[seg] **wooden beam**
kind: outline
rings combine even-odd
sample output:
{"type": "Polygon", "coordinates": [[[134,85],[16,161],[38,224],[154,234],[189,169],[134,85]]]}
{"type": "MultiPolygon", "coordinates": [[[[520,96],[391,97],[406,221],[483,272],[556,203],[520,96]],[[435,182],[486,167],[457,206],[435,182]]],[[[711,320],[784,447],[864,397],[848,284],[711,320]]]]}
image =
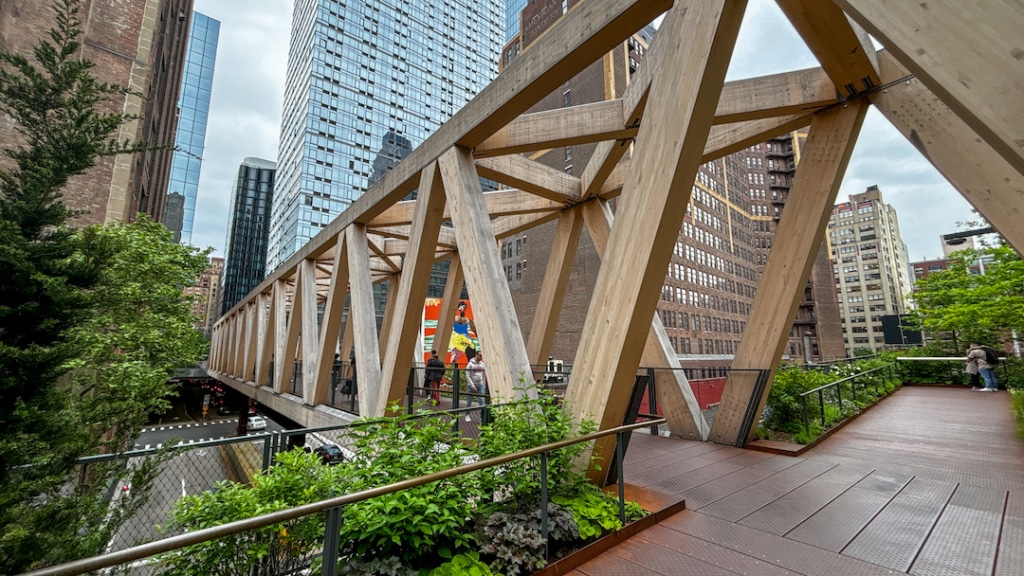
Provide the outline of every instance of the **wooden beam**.
{"type": "Polygon", "coordinates": [[[744,447],[756,431],[756,416],[761,414],[801,299],[829,220],[833,206],[868,106],[867,100],[859,99],[814,116],[799,167],[776,233],[732,367],[711,430],[710,441],[744,447]],[[765,370],[763,386],[750,376],[748,369],[765,370]]]}
{"type": "Polygon", "coordinates": [[[473,149],[474,157],[478,159],[489,157],[523,153],[540,150],[634,137],[637,129],[624,127],[622,101],[615,99],[538,112],[521,116],[496,132],[473,149]]]}
{"type": "Polygon", "coordinates": [[[1024,4],[1018,1],[992,0],[981,3],[956,0],[930,0],[926,2],[891,2],[880,0],[836,0],[836,4],[867,30],[944,103],[1019,173],[1024,173],[1024,106],[1019,102],[1024,91],[1024,47],[1021,42],[1021,32],[1024,21],[1024,4]]]}
{"type": "MultiPolygon", "coordinates": [[[[655,73],[644,116],[658,121],[642,123],[635,148],[640,152],[632,164],[583,329],[567,399],[577,419],[591,414],[602,430],[621,425],[664,279],[687,205],[746,4],[742,1],[696,0],[678,2],[663,22],[654,42],[658,48],[655,73]]],[[[596,443],[595,454],[608,463],[614,447],[614,440],[596,443]]],[[[592,469],[592,480],[600,481],[605,475],[592,469]]]]}
{"type": "Polygon", "coordinates": [[[343,234],[335,243],[334,263],[329,284],[317,348],[318,352],[317,367],[312,394],[306,401],[313,406],[327,404],[334,366],[334,355],[338,345],[349,281],[349,271],[346,241],[343,234]]]}
{"type": "Polygon", "coordinates": [[[386,238],[375,236],[369,236],[367,241],[369,249],[389,268],[395,272],[399,272],[401,269],[400,264],[388,255],[382,245],[386,244],[387,239],[386,238]]]}
{"type": "MultiPolygon", "coordinates": [[[[492,396],[510,399],[514,397],[514,389],[521,387],[520,379],[532,374],[510,292],[506,282],[500,280],[504,275],[494,231],[483,201],[478,175],[470,152],[466,149],[455,147],[439,158],[439,167],[448,195],[453,224],[459,243],[459,252],[469,292],[472,298],[476,325],[481,346],[487,353],[487,373],[492,396]]],[[[530,397],[537,393],[531,389],[530,397]]]]}
{"type": "Polygon", "coordinates": [[[273,291],[269,293],[258,293],[257,300],[258,349],[254,383],[257,388],[268,384],[269,376],[270,359],[273,354],[274,335],[273,316],[273,291]]]}
{"type": "Polygon", "coordinates": [[[381,365],[372,287],[369,271],[369,255],[365,225],[353,224],[346,231],[345,241],[349,267],[349,281],[351,289],[351,301],[349,317],[353,324],[355,359],[357,369],[359,390],[358,398],[360,414],[380,414],[374,411],[381,384],[381,365]]]}
{"type": "Polygon", "coordinates": [[[445,189],[436,163],[432,163],[423,171],[418,188],[418,197],[409,239],[412,250],[406,255],[396,300],[396,307],[388,338],[380,387],[371,414],[384,415],[390,402],[401,400],[404,395],[422,317],[422,308],[425,300],[434,253],[434,248],[442,223],[446,202],[445,189]]]}
{"type": "Polygon", "coordinates": [[[879,51],[879,60],[883,83],[890,85],[884,92],[877,92],[869,96],[871,102],[961,193],[998,232],[1020,253],[1024,253],[1024,203],[1024,177],[933,94],[919,79],[906,77],[909,73],[888,51],[879,51]]]}
{"type": "Polygon", "coordinates": [[[251,301],[250,305],[246,307],[246,336],[245,355],[241,377],[243,381],[249,381],[254,379],[254,373],[257,354],[258,342],[259,335],[258,331],[257,312],[258,299],[251,301]]]}
{"type": "Polygon", "coordinates": [[[823,69],[814,68],[729,82],[725,84],[717,108],[714,123],[716,125],[793,115],[808,115],[815,111],[838,102],[835,85],[823,69]]]}
{"type": "Polygon", "coordinates": [[[274,321],[276,334],[274,365],[273,387],[275,392],[282,393],[286,388],[285,378],[290,376],[294,365],[295,343],[297,339],[297,331],[295,339],[291,339],[290,330],[289,313],[287,307],[289,285],[286,279],[282,278],[275,286],[275,298],[279,300],[274,321]]]}
{"type": "Polygon", "coordinates": [[[547,199],[565,204],[577,202],[580,198],[580,179],[565,172],[518,155],[477,159],[477,172],[482,176],[513,188],[517,188],[547,199]]]}
{"type": "Polygon", "coordinates": [[[527,347],[527,354],[531,364],[544,364],[550,352],[558,325],[566,290],[570,279],[582,229],[583,219],[578,208],[561,211],[547,262],[540,293],[536,300],[536,306],[527,347]]]}
{"type": "Polygon", "coordinates": [[[853,97],[881,84],[873,61],[874,49],[867,35],[852,26],[841,9],[833,3],[814,0],[777,0],[778,5],[800,35],[844,97],[853,97]]]}
{"type": "Polygon", "coordinates": [[[297,297],[293,306],[291,322],[300,322],[299,330],[300,336],[298,357],[302,359],[302,387],[301,391],[304,403],[311,404],[317,375],[319,332],[317,308],[316,279],[317,273],[314,260],[307,260],[301,263],[296,294],[302,297],[297,297]]]}
{"type": "MultiPolygon", "coordinates": [[[[412,233],[412,226],[408,225],[398,225],[394,226],[383,226],[372,228],[374,233],[385,237],[399,239],[408,241],[412,233]]],[[[457,242],[453,229],[446,227],[442,227],[439,231],[437,243],[436,245],[439,250],[443,248],[450,249],[455,249],[457,242]]]]}
{"type": "Polygon", "coordinates": [[[560,211],[553,211],[543,214],[535,214],[512,216],[505,217],[494,220],[492,224],[495,235],[495,239],[498,240],[524,232],[542,224],[556,220],[559,217],[560,211]]]}
{"type": "Polygon", "coordinates": [[[723,157],[734,152],[745,149],[750,146],[804,127],[809,126],[811,119],[810,113],[803,115],[793,115],[715,126],[711,129],[702,159],[706,163],[723,157]]]}
{"type": "MultiPolygon", "coordinates": [[[[540,212],[560,209],[564,207],[563,203],[536,196],[537,195],[519,190],[501,190],[482,193],[489,214],[493,217],[540,212]]],[[[370,225],[376,229],[386,227],[406,225],[411,224],[416,201],[403,201],[393,206],[375,219],[370,225]]],[[[447,208],[444,215],[444,220],[450,220],[450,214],[447,208]]]]}
{"type": "MultiPolygon", "coordinates": [[[[644,366],[662,369],[655,371],[656,389],[659,405],[668,422],[668,426],[675,436],[693,440],[702,441],[706,439],[709,429],[696,398],[680,365],[659,316],[655,313],[646,337],[641,360],[644,366]]],[[[583,205],[582,213],[597,254],[602,259],[606,249],[614,217],[607,202],[596,200],[583,205]]]]}
{"type": "Polygon", "coordinates": [[[401,272],[392,275],[386,280],[388,283],[388,288],[381,326],[381,332],[378,336],[378,348],[380,356],[383,357],[386,352],[386,348],[389,335],[388,332],[394,317],[401,277],[401,272]]]}

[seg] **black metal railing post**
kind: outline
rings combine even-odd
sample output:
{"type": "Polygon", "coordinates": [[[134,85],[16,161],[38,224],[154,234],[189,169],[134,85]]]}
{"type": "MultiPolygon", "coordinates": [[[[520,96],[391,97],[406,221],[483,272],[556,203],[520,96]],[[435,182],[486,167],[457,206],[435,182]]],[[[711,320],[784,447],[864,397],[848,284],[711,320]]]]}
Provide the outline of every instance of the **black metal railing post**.
{"type": "Polygon", "coordinates": [[[342,521],[342,513],[343,507],[339,506],[328,510],[327,513],[322,560],[321,574],[324,576],[335,576],[337,572],[340,547],[340,532],[342,521]]]}
{"type": "Polygon", "coordinates": [[[271,459],[271,440],[272,436],[268,436],[264,438],[263,453],[263,459],[261,469],[265,472],[269,467],[271,459]]]}
{"type": "Polygon", "coordinates": [[[549,554],[549,537],[548,514],[548,483],[547,479],[548,457],[548,452],[540,452],[540,469],[541,491],[541,519],[542,537],[545,543],[544,558],[547,559],[549,554]]]}
{"type": "Polygon", "coordinates": [[[809,421],[806,396],[805,395],[801,395],[802,406],[803,410],[803,419],[805,430],[805,432],[809,434],[809,421]]]}
{"type": "Polygon", "coordinates": [[[410,370],[409,376],[407,382],[407,390],[406,413],[410,415],[413,414],[414,395],[415,377],[415,372],[416,368],[414,365],[410,370]]]}
{"type": "Polygon", "coordinates": [[[823,390],[819,388],[818,392],[819,398],[819,406],[821,413],[821,424],[824,430],[826,424],[825,420],[824,397],[823,390]]]}
{"type": "MultiPolygon", "coordinates": [[[[655,369],[651,366],[648,370],[648,408],[651,415],[657,415],[657,408],[655,374],[655,369]]],[[[656,424],[651,426],[651,434],[655,436],[659,435],[659,428],[656,424]]]]}
{"type": "Polygon", "coordinates": [[[626,524],[624,497],[624,480],[623,451],[624,433],[619,431],[616,435],[616,444],[615,448],[616,456],[616,466],[618,490],[619,517],[622,525],[626,524]]]}

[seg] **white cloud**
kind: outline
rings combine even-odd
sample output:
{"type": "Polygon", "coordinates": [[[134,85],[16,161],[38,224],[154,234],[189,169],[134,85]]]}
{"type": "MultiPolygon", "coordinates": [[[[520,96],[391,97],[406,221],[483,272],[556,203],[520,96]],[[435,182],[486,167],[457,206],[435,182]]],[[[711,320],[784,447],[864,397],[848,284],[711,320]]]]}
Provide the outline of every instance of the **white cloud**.
{"type": "MultiPolygon", "coordinates": [[[[276,161],[292,2],[285,0],[196,0],[195,9],[222,22],[204,160],[192,240],[196,246],[213,246],[222,254],[229,214],[228,202],[241,160],[249,155],[276,161]]],[[[877,112],[870,111],[840,191],[840,201],[875,184],[899,213],[901,230],[913,261],[942,254],[938,235],[956,230],[956,223],[971,218],[970,207],[933,167],[877,112]]],[[[815,59],[772,0],[750,0],[727,77],[731,80],[818,66],[815,59]]]]}

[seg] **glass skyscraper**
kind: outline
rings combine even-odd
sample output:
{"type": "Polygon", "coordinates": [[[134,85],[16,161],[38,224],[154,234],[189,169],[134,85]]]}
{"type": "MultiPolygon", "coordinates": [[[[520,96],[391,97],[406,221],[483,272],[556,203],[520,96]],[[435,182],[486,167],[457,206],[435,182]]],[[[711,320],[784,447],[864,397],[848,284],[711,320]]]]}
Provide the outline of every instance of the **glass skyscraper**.
{"type": "Polygon", "coordinates": [[[233,307],[264,279],[271,205],[275,187],[276,163],[248,156],[240,165],[236,185],[230,201],[231,215],[226,242],[226,261],[222,278],[221,299],[221,314],[233,307]]]}
{"type": "Polygon", "coordinates": [[[376,167],[391,165],[400,158],[379,158],[379,154],[402,154],[420,144],[495,77],[505,22],[505,0],[296,0],[294,4],[278,164],[279,168],[271,222],[267,270],[275,269],[368,189],[376,167]]]}
{"type": "Polygon", "coordinates": [[[520,15],[527,4],[529,0],[506,0],[505,28],[505,41],[506,43],[518,34],[520,30],[520,15]]]}
{"type": "Polygon", "coordinates": [[[168,189],[168,205],[175,209],[166,212],[163,222],[166,227],[173,232],[175,242],[190,242],[191,238],[208,117],[215,60],[219,36],[220,22],[198,12],[193,12],[180,96],[178,104],[179,116],[175,144],[168,189]]]}

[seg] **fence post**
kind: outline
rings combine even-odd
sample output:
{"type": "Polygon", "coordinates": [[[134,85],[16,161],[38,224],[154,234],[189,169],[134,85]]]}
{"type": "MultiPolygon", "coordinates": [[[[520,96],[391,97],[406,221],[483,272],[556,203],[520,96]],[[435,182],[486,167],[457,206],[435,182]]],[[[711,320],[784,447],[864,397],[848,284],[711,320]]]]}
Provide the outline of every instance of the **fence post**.
{"type": "MultiPolygon", "coordinates": [[[[856,374],[851,380],[851,392],[853,401],[855,404],[857,400],[856,391],[856,374]]],[[[841,402],[840,404],[840,410],[841,408],[841,402]]]]}
{"type": "Polygon", "coordinates": [[[825,419],[824,400],[823,390],[819,389],[818,391],[819,399],[819,405],[821,413],[821,420],[822,428],[824,429],[826,425],[825,419]]]}
{"type": "Polygon", "coordinates": [[[545,560],[548,560],[549,550],[549,537],[548,514],[548,488],[547,477],[548,455],[546,451],[540,454],[541,503],[541,519],[542,537],[545,543],[545,560]]]}
{"type": "MultiPolygon", "coordinates": [[[[651,415],[657,416],[657,401],[656,396],[655,369],[652,367],[648,367],[648,405],[651,415]]],[[[655,436],[659,435],[659,425],[651,425],[651,434],[655,436]]]]}
{"type": "Polygon", "coordinates": [[[621,524],[625,525],[624,487],[623,450],[623,432],[616,433],[616,467],[618,490],[619,516],[621,524]]]}
{"type": "Polygon", "coordinates": [[[262,469],[264,471],[268,470],[271,457],[271,447],[270,443],[271,441],[272,435],[269,435],[264,438],[262,469]]]}
{"type": "Polygon", "coordinates": [[[410,369],[410,373],[407,382],[407,392],[406,411],[409,415],[413,414],[414,392],[415,372],[416,368],[413,365],[410,369]]]}
{"type": "Polygon", "coordinates": [[[801,395],[802,406],[803,410],[803,419],[805,428],[805,432],[809,434],[809,419],[808,415],[806,395],[801,395]]]}
{"type": "Polygon", "coordinates": [[[337,573],[337,567],[340,548],[340,532],[342,516],[342,506],[328,509],[327,514],[321,573],[324,576],[335,576],[337,573]]]}

